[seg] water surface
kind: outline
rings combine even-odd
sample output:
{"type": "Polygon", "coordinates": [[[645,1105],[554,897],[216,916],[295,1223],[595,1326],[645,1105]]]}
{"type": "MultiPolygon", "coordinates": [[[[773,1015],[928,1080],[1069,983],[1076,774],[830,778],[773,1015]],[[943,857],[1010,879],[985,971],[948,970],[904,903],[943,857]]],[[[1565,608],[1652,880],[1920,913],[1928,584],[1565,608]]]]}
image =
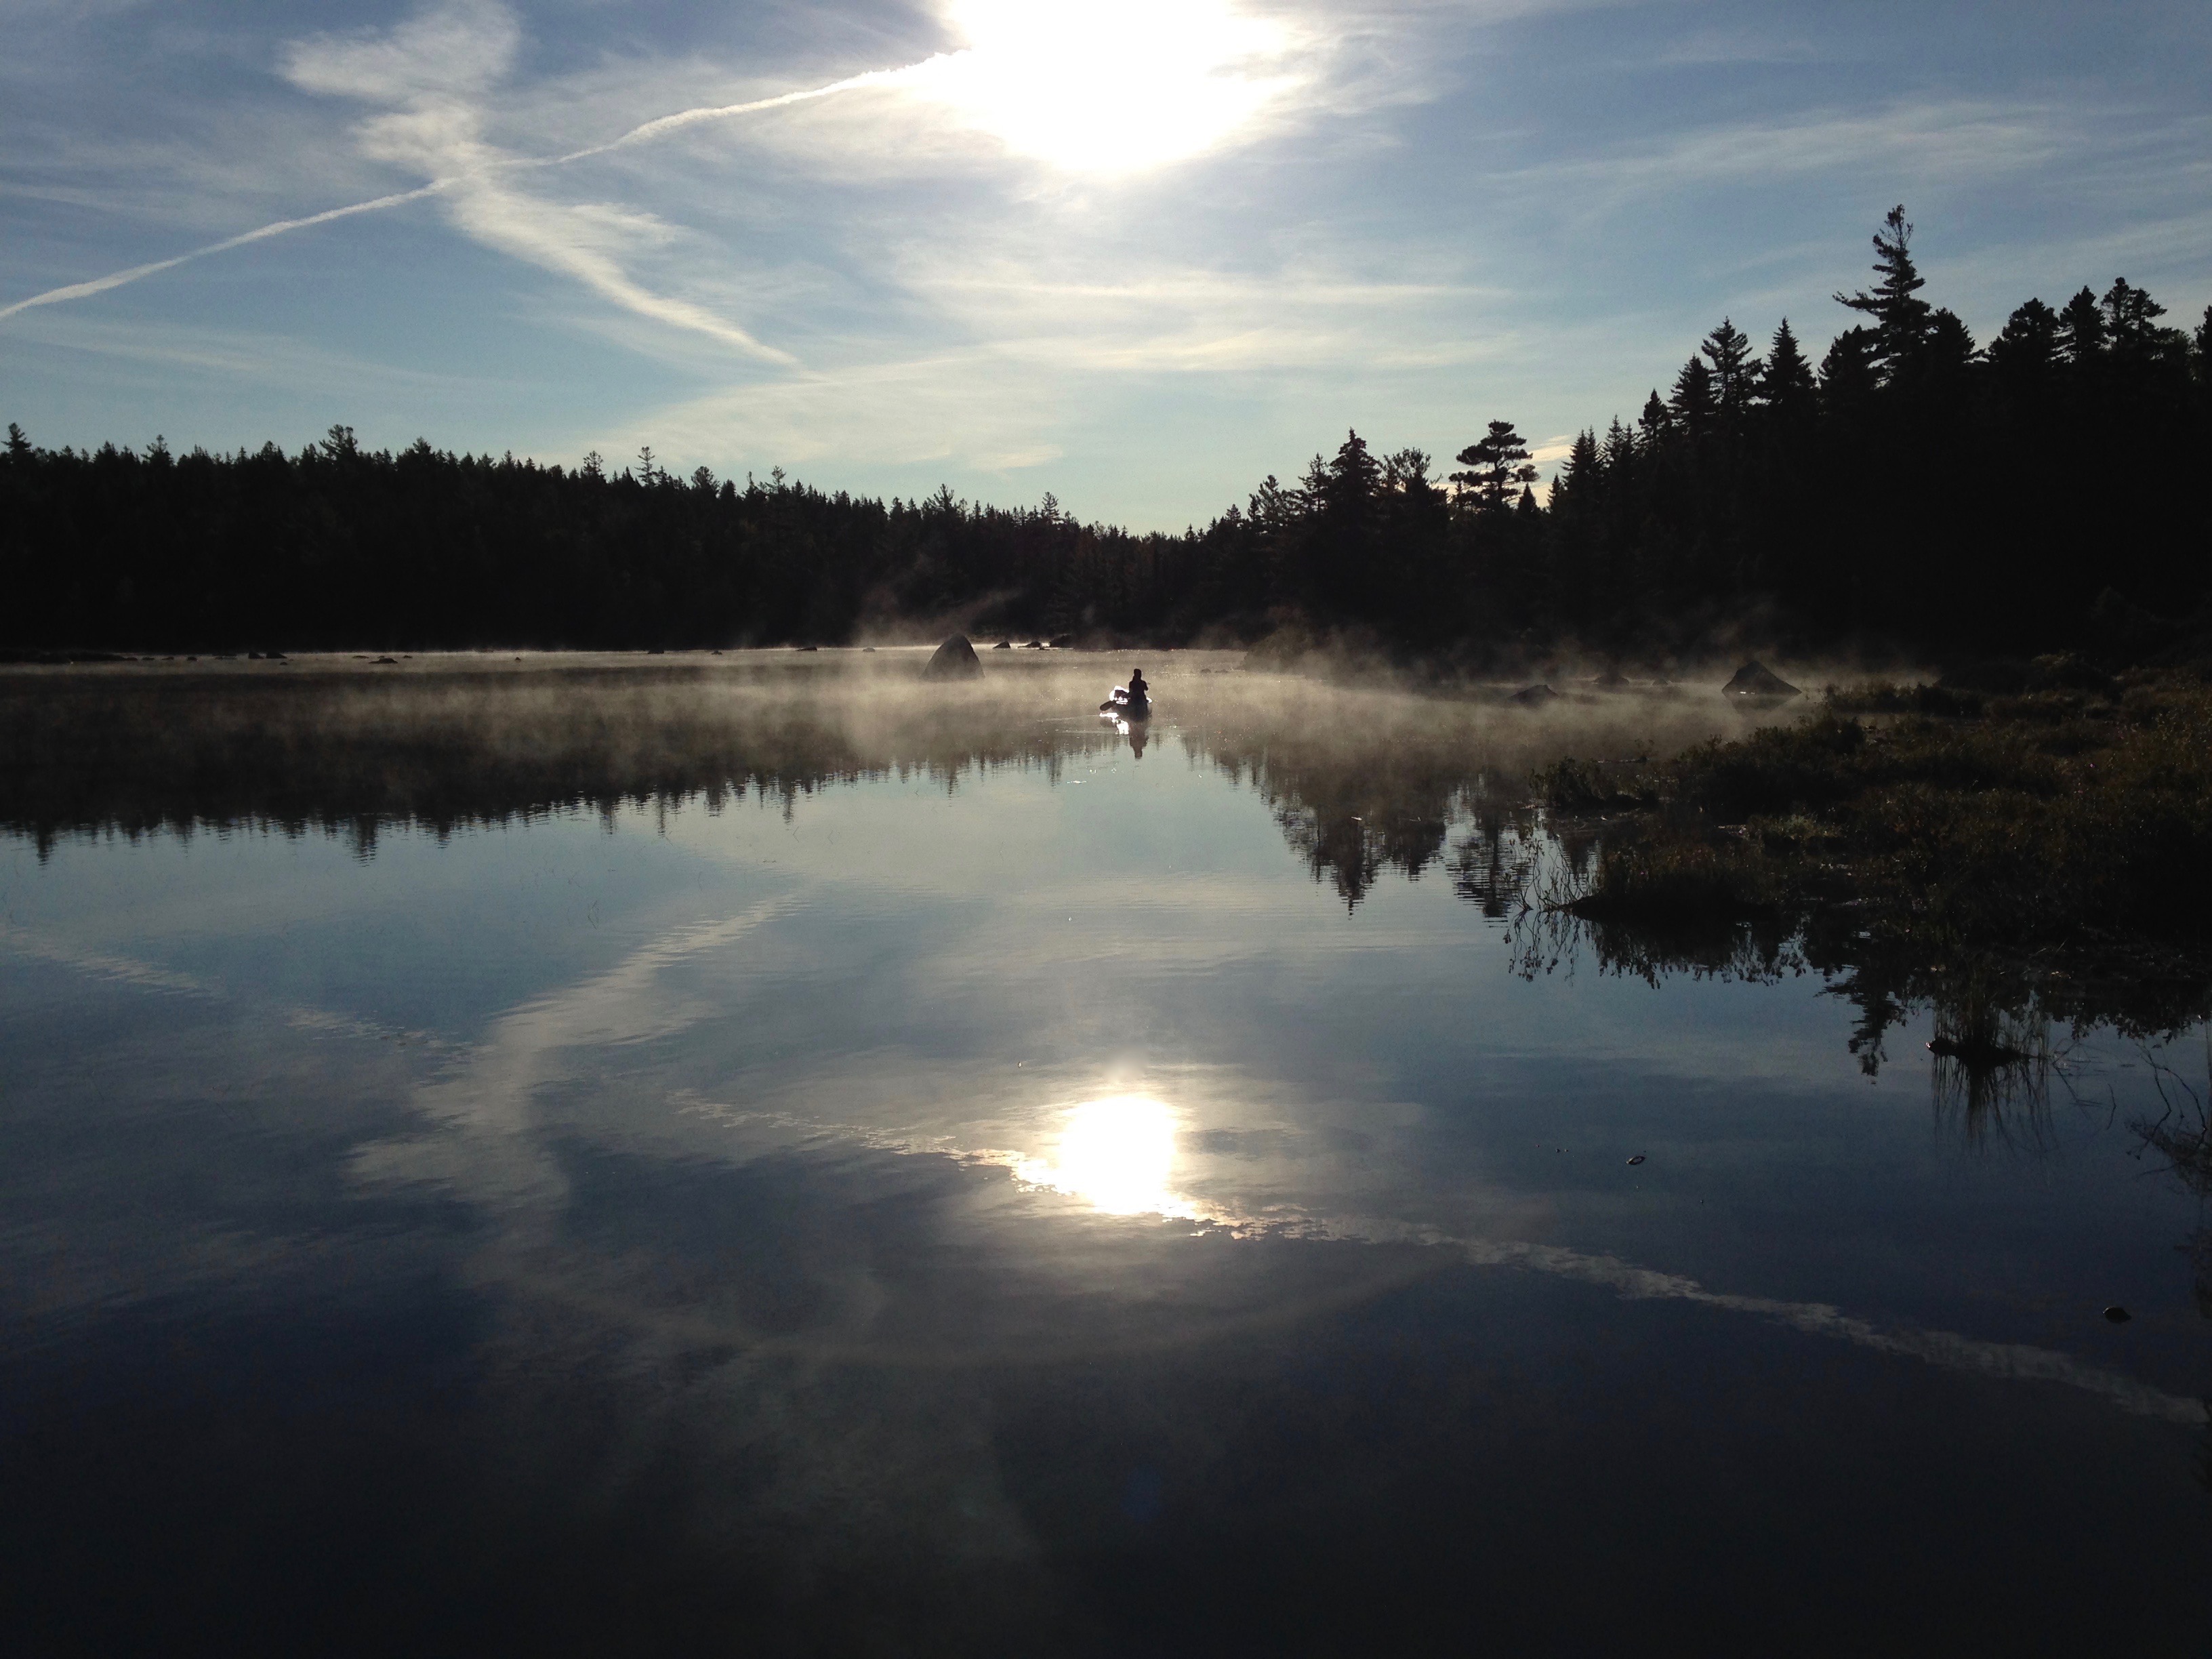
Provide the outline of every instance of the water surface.
{"type": "Polygon", "coordinates": [[[10,682],[53,739],[0,799],[0,1260],[10,1338],[0,1368],[12,1647],[88,1652],[219,1642],[242,1650],[1094,1652],[1614,1650],[1679,1632],[1764,1650],[2201,1650],[2211,1357],[2200,1203],[2139,1131],[2203,1113],[2204,1034],[2053,1030],[2033,1078],[1975,1087],[1929,1055],[1924,1009],[1853,1049],[1860,1011],[1818,972],[1624,975],[1585,941],[1532,929],[1521,896],[1576,859],[1525,805],[1532,763],[1665,751],[1737,720],[1705,693],[1581,694],[1540,714],[1235,674],[1231,658],[1165,658],[1151,730],[1116,729],[1089,711],[1126,663],[995,660],[981,685],[921,688],[906,658],[591,664],[241,665],[143,702],[143,679],[10,682]]]}

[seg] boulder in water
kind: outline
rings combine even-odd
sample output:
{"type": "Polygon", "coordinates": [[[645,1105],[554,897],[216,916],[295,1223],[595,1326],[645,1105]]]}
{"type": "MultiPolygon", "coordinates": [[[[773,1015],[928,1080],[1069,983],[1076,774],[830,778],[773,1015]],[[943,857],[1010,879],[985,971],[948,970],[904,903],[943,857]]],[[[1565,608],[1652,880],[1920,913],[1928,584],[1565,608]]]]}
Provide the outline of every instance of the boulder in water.
{"type": "Polygon", "coordinates": [[[981,665],[971,643],[964,635],[956,634],[942,643],[929,660],[923,672],[925,679],[956,679],[978,678],[982,674],[981,665]]]}
{"type": "Polygon", "coordinates": [[[1782,700],[1802,695],[1800,689],[1785,681],[1757,660],[1744,664],[1723,689],[1724,695],[1735,700],[1782,700]]]}
{"type": "Polygon", "coordinates": [[[1540,683],[1527,687],[1510,695],[1510,701],[1516,704],[1525,707],[1540,706],[1556,699],[1560,695],[1547,684],[1540,683]]]}

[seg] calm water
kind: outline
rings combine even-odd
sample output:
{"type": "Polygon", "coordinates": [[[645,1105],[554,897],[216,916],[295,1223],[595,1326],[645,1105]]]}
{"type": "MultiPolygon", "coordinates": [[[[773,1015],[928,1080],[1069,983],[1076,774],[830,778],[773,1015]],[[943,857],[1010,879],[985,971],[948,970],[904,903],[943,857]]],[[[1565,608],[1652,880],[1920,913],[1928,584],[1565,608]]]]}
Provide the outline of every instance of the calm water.
{"type": "Polygon", "coordinates": [[[1272,683],[1170,658],[1143,750],[1085,711],[1127,664],[994,670],[982,689],[737,665],[705,681],[553,676],[331,682],[295,732],[254,703],[161,717],[70,778],[16,784],[0,853],[0,1426],[10,1650],[1088,1652],[1617,1651],[1697,1641],[1717,1651],[2205,1651],[2212,1330],[2198,1305],[2205,1218],[2134,1126],[2202,1109],[2206,1042],[2060,1032],[2040,1084],[1984,1100],[1933,1072],[1924,1012],[1853,1053],[1854,1007],[1816,975],[1638,978],[1514,928],[1518,870],[1566,858],[1516,806],[1529,764],[1563,751],[1621,757],[1730,725],[1704,697],[1589,699],[1546,718],[1272,683]]]}

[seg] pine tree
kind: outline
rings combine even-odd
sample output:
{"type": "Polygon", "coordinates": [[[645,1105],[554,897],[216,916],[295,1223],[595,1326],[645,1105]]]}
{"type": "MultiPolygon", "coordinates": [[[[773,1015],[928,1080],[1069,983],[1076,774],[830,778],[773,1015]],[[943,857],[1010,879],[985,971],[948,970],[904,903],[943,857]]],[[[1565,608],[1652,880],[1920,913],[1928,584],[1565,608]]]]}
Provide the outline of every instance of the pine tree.
{"type": "Polygon", "coordinates": [[[1531,464],[1525,442],[1509,421],[1492,421],[1483,439],[1460,452],[1455,459],[1465,471],[1449,474],[1449,481],[1473,495],[1481,510],[1498,510],[1508,506],[1514,486],[1532,483],[1540,474],[1531,464]]]}
{"type": "Polygon", "coordinates": [[[1899,204],[1885,216],[1884,228],[1872,237],[1876,256],[1873,268],[1881,278],[1873,291],[1848,295],[1839,291],[1833,296],[1839,303],[1875,319],[1875,362],[1885,380],[1909,373],[1926,339],[1932,309],[1917,295],[1925,283],[1911,256],[1910,243],[1915,228],[1905,219],[1905,208],[1899,204]]]}
{"type": "Polygon", "coordinates": [[[2148,355],[2166,331],[2155,321],[2166,309],[2152,300],[2148,292],[2118,278],[2100,301],[2112,349],[2133,356],[2148,355]]]}

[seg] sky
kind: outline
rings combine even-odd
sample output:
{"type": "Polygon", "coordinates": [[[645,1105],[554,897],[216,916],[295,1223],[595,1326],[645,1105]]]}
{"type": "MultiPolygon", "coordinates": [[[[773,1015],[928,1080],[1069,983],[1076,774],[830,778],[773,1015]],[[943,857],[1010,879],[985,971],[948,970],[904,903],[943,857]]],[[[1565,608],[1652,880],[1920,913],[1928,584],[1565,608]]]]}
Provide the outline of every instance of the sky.
{"type": "Polygon", "coordinates": [[[1503,417],[1554,462],[1576,428],[1632,415],[1724,315],[1762,342],[1785,315],[1815,353],[1846,322],[1833,291],[1862,287],[1881,214],[1905,204],[1929,290],[1986,340],[2017,302],[2128,277],[2193,327],[2212,296],[2212,12],[2203,0],[1629,3],[1583,0],[925,0],[911,4],[478,0],[286,5],[249,0],[0,0],[0,414],[42,445],[299,446],[343,422],[373,448],[413,442],[575,465],[586,452],[738,477],[777,468],[824,489],[1033,503],[1049,491],[1077,517],[1165,530],[1205,520],[1358,429],[1373,446],[1449,457],[1503,417]]]}

